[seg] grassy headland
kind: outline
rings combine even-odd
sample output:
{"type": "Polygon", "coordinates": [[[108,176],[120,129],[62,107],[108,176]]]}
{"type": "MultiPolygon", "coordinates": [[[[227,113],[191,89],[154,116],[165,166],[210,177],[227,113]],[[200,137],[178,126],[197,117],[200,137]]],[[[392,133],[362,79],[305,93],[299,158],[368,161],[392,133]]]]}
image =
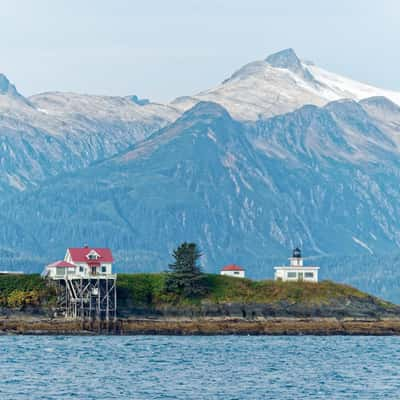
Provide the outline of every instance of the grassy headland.
{"type": "MultiPolygon", "coordinates": [[[[118,274],[117,284],[118,296],[118,312],[121,317],[141,316],[182,317],[231,317],[252,319],[262,317],[368,317],[400,316],[400,307],[358,290],[350,286],[327,281],[317,283],[298,282],[256,281],[211,274],[204,274],[207,291],[203,296],[189,298],[165,291],[165,273],[139,273],[137,274],[118,274]]],[[[24,310],[33,308],[47,312],[56,306],[55,291],[37,274],[25,275],[0,275],[0,307],[4,309],[24,310]]]]}
{"type": "Polygon", "coordinates": [[[329,281],[324,281],[319,283],[299,282],[284,282],[268,280],[262,281],[256,281],[211,274],[205,274],[207,293],[200,297],[186,298],[165,291],[164,286],[165,274],[118,274],[118,289],[119,309],[122,315],[150,313],[154,312],[167,315],[208,316],[260,317],[277,316],[303,316],[356,317],[400,314],[400,307],[370,295],[350,286],[329,281]]]}
{"type": "Polygon", "coordinates": [[[60,315],[55,319],[56,299],[54,290],[38,275],[0,275],[0,334],[97,334],[104,333],[127,334],[197,334],[201,335],[230,334],[295,335],[299,334],[330,335],[342,334],[351,335],[400,335],[400,307],[346,285],[325,281],[319,283],[295,282],[256,281],[209,274],[203,275],[207,290],[202,296],[188,298],[166,291],[165,283],[166,275],[162,273],[157,274],[142,273],[138,274],[119,274],[117,281],[119,319],[110,325],[100,321],[67,320],[60,315]]]}
{"type": "Polygon", "coordinates": [[[255,281],[248,279],[242,279],[219,275],[207,274],[205,278],[208,291],[204,296],[190,299],[180,297],[164,292],[165,273],[140,273],[138,274],[118,274],[118,282],[119,296],[122,301],[129,299],[135,304],[158,306],[168,304],[180,305],[182,306],[196,304],[206,301],[214,303],[230,303],[234,302],[251,303],[273,303],[281,301],[296,302],[311,304],[320,304],[335,299],[353,297],[362,299],[370,296],[350,286],[326,281],[321,282],[317,284],[305,282],[285,282],[268,280],[260,281],[255,281]]]}

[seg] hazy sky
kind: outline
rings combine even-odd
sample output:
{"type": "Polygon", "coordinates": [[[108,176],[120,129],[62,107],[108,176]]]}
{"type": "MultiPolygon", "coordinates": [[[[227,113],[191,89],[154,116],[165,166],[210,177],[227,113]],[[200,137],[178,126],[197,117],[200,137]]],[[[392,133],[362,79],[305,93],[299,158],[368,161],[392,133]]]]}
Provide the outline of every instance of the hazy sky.
{"type": "Polygon", "coordinates": [[[0,0],[1,72],[5,73],[23,94],[28,95],[40,92],[57,90],[116,95],[136,94],[153,100],[166,101],[180,95],[190,94],[214,86],[247,62],[264,58],[270,53],[292,46],[298,55],[330,70],[382,87],[400,90],[400,0],[273,0],[200,0],[17,0],[0,0]]]}

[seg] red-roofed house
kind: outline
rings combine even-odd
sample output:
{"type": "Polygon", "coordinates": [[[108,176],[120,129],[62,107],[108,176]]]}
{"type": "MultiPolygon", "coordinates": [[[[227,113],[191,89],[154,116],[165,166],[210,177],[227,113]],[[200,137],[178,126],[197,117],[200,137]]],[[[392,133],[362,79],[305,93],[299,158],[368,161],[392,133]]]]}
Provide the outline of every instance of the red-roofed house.
{"type": "Polygon", "coordinates": [[[92,276],[96,276],[112,275],[112,268],[113,258],[111,250],[108,248],[91,248],[86,246],[81,248],[68,248],[65,255],[64,260],[55,262],[46,266],[44,273],[44,275],[55,279],[63,277],[67,275],[85,278],[92,276]]]}
{"type": "Polygon", "coordinates": [[[235,277],[244,278],[245,276],[245,270],[241,267],[233,264],[225,266],[221,269],[220,274],[223,275],[231,276],[235,277]]]}

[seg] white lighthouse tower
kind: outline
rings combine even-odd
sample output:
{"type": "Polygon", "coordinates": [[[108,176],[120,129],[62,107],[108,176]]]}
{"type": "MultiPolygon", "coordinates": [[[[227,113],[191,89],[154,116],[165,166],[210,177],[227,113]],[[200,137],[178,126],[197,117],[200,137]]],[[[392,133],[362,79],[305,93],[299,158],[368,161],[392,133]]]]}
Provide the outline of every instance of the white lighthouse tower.
{"type": "Polygon", "coordinates": [[[301,250],[297,247],[293,250],[292,255],[293,256],[289,258],[290,264],[290,266],[297,267],[302,267],[303,265],[303,259],[301,254],[301,250]]]}

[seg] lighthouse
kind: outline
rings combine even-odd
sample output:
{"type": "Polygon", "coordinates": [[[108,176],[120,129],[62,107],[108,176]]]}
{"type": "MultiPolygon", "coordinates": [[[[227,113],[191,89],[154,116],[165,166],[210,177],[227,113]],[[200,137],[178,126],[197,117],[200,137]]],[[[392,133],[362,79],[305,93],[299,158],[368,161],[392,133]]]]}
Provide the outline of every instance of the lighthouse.
{"type": "Polygon", "coordinates": [[[289,266],[278,266],[274,267],[275,273],[275,280],[288,281],[299,281],[318,282],[318,277],[319,267],[315,266],[305,266],[303,262],[302,253],[300,248],[296,247],[292,252],[292,256],[289,258],[289,266]]]}

